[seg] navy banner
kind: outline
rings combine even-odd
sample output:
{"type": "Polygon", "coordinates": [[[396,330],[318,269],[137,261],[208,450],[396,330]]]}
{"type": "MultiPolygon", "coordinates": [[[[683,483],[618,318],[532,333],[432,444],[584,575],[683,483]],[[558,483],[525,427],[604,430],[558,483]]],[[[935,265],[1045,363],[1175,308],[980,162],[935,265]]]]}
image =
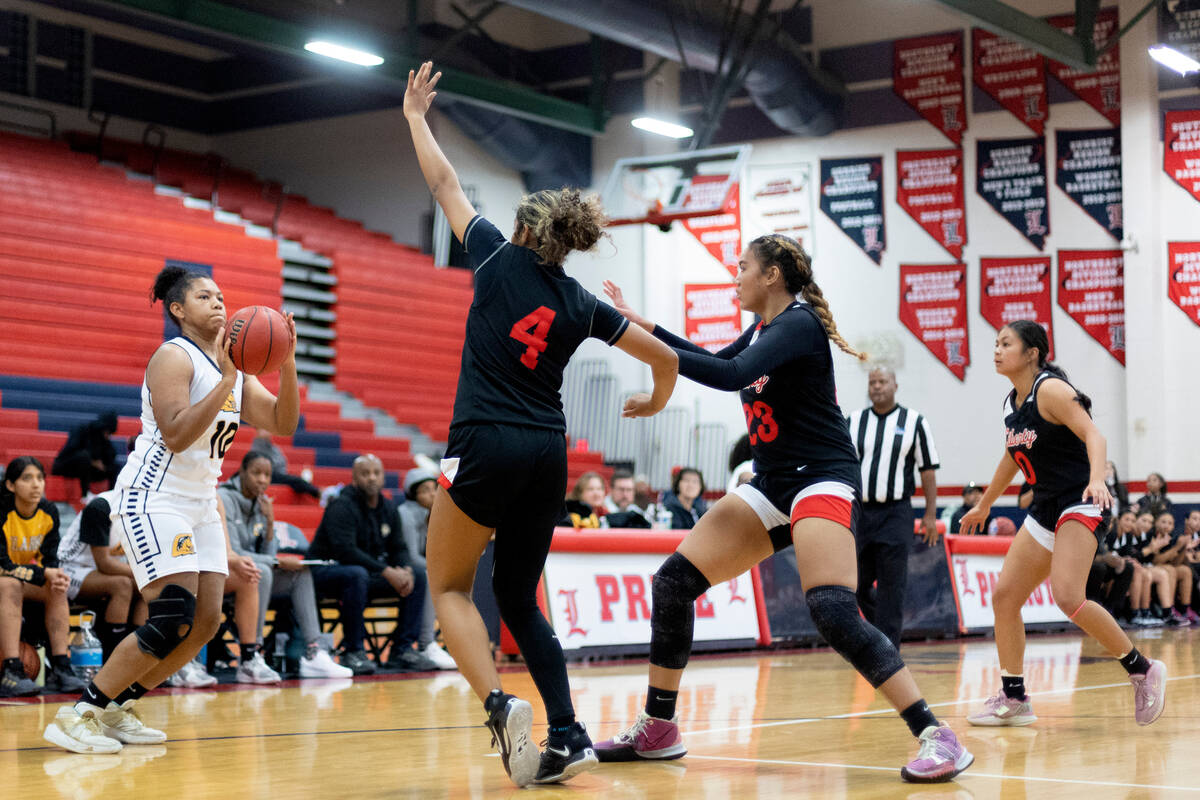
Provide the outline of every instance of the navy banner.
{"type": "Polygon", "coordinates": [[[1121,134],[1119,127],[1090,130],[1056,130],[1056,184],[1090,216],[1119,242],[1123,236],[1122,202],[1121,134]]]}
{"type": "Polygon", "coordinates": [[[844,159],[821,159],[820,164],[821,179],[820,196],[820,209],[867,254],[876,264],[880,263],[886,244],[883,211],[882,156],[844,159]]]}
{"type": "Polygon", "coordinates": [[[1040,250],[1044,248],[1045,238],[1049,231],[1046,160],[1045,145],[1041,137],[1015,139],[977,140],[976,190],[986,201],[1036,247],[1040,250]]]}

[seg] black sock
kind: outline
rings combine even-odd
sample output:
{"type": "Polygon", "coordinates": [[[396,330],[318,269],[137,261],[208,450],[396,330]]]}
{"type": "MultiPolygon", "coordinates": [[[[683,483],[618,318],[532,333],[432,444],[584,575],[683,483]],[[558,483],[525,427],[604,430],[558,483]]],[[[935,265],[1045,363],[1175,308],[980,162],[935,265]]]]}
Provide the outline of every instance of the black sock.
{"type": "Polygon", "coordinates": [[[907,725],[914,736],[918,736],[929,726],[938,727],[939,723],[924,699],[920,699],[901,711],[900,715],[907,725]]]}
{"type": "Polygon", "coordinates": [[[240,643],[240,662],[243,666],[249,663],[249,662],[259,650],[259,647],[257,643],[253,643],[249,644],[245,643],[240,643]]]}
{"type": "Polygon", "coordinates": [[[97,688],[94,682],[90,682],[81,695],[77,703],[86,703],[101,709],[105,709],[112,700],[97,688]]]}
{"type": "Polygon", "coordinates": [[[1125,668],[1128,674],[1140,674],[1144,675],[1150,667],[1150,661],[1134,647],[1128,654],[1118,660],[1122,667],[1125,668]]]}
{"type": "Polygon", "coordinates": [[[50,659],[51,667],[57,671],[65,671],[70,672],[72,669],[69,655],[51,655],[50,659]]]}
{"type": "Polygon", "coordinates": [[[645,714],[659,719],[670,720],[674,717],[678,694],[678,690],[673,691],[657,688],[651,685],[648,688],[645,709],[645,714]]]}
{"type": "Polygon", "coordinates": [[[490,715],[503,706],[507,702],[509,695],[505,694],[501,689],[493,689],[484,702],[485,710],[490,715]]]}
{"type": "Polygon", "coordinates": [[[575,719],[574,714],[551,720],[548,727],[548,740],[551,746],[559,746],[565,743],[575,723],[575,719]]]}
{"type": "Polygon", "coordinates": [[[134,682],[117,696],[114,701],[117,705],[121,705],[130,700],[136,700],[140,699],[146,694],[148,690],[138,682],[134,682]]]}
{"type": "Polygon", "coordinates": [[[1026,699],[1026,691],[1024,683],[1023,675],[1010,676],[1002,675],[1002,681],[1003,691],[1006,697],[1017,700],[1022,700],[1026,699]]]}
{"type": "Polygon", "coordinates": [[[15,658],[4,659],[2,669],[3,672],[10,672],[25,677],[25,672],[22,660],[18,657],[13,657],[15,658]]]}

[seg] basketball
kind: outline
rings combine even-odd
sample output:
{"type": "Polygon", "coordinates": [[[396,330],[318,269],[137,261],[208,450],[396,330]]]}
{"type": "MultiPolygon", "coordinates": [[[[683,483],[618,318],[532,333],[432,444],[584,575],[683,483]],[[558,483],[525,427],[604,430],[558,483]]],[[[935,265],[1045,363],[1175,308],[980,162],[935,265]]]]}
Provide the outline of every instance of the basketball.
{"type": "Polygon", "coordinates": [[[990,524],[988,533],[992,535],[1003,536],[1014,536],[1016,533],[1016,527],[1013,521],[1006,517],[996,517],[990,524]]]}
{"type": "Polygon", "coordinates": [[[36,680],[41,668],[41,657],[37,649],[27,642],[22,641],[20,644],[20,656],[26,677],[32,680],[36,680]]]}
{"type": "Polygon", "coordinates": [[[240,309],[227,321],[225,329],[233,362],[237,369],[248,375],[256,375],[276,371],[288,356],[292,345],[292,337],[285,319],[280,313],[266,306],[256,305],[240,309]]]}

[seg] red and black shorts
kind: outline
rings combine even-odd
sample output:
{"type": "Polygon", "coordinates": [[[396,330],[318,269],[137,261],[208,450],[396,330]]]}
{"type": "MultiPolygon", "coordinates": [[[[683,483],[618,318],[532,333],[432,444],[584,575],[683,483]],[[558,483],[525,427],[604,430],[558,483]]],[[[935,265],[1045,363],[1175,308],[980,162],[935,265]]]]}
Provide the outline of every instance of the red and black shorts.
{"type": "Polygon", "coordinates": [[[836,522],[853,532],[857,529],[861,508],[858,487],[837,479],[816,475],[805,476],[770,473],[755,476],[750,482],[737,487],[733,492],[751,507],[767,529],[776,553],[792,544],[792,525],[801,519],[820,518],[836,522]]]}

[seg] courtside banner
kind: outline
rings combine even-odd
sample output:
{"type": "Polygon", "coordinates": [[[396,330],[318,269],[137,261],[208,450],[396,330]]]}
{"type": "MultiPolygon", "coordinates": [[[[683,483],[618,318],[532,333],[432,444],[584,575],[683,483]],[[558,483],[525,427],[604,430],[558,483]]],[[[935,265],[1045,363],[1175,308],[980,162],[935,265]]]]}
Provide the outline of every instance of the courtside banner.
{"type": "Polygon", "coordinates": [[[975,27],[972,31],[973,51],[973,79],[975,84],[1039,136],[1043,134],[1048,114],[1048,105],[1044,57],[1023,45],[975,27]]]}
{"type": "Polygon", "coordinates": [[[733,343],[741,334],[741,309],[736,294],[736,287],[731,284],[684,284],[684,303],[685,337],[694,344],[714,353],[733,343]]]}
{"type": "MultiPolygon", "coordinates": [[[[741,225],[738,183],[731,184],[720,212],[711,215],[684,219],[683,224],[718,261],[736,278],[741,247],[741,225]]],[[[692,194],[714,191],[705,187],[714,187],[718,190],[727,177],[723,175],[710,176],[698,175],[693,180],[692,194]]]]}
{"type": "Polygon", "coordinates": [[[1168,242],[1168,293],[1171,300],[1196,324],[1200,326],[1200,242],[1168,242]]]}
{"type": "MultiPolygon", "coordinates": [[[[961,625],[964,631],[973,631],[992,628],[994,624],[994,614],[992,600],[1005,555],[955,552],[951,556],[950,567],[960,613],[961,625]]],[[[1048,578],[1035,588],[1023,607],[1021,616],[1025,623],[1069,623],[1068,618],[1055,603],[1048,578]]]]}
{"type": "Polygon", "coordinates": [[[896,94],[954,143],[959,146],[967,126],[963,69],[964,61],[964,36],[962,30],[940,34],[897,40],[893,43],[893,88],[896,94]]]}
{"type": "Polygon", "coordinates": [[[1114,238],[1120,242],[1123,237],[1121,136],[1119,127],[1090,130],[1056,130],[1056,184],[1065,193],[1114,238]]]}
{"type": "Polygon", "coordinates": [[[820,160],[820,209],[876,263],[880,263],[886,244],[883,210],[882,169],[882,156],[860,158],[826,159],[820,160]]]}
{"type": "Polygon", "coordinates": [[[1038,138],[977,140],[976,179],[976,190],[988,203],[1036,247],[1040,250],[1044,248],[1045,237],[1049,232],[1046,161],[1044,139],[1038,138]]]}
{"type": "Polygon", "coordinates": [[[1200,201],[1200,110],[1166,111],[1164,122],[1164,169],[1170,177],[1196,199],[1200,201]]]}
{"type": "MultiPolygon", "coordinates": [[[[564,651],[597,646],[650,645],[651,578],[669,554],[656,553],[550,552],[543,575],[553,628],[564,651]]],[[[751,575],[747,572],[732,580],[712,587],[695,602],[695,641],[741,641],[752,644],[759,639],[758,613],[751,575]]]]}
{"type": "MultiPolygon", "coordinates": [[[[1113,125],[1119,125],[1121,112],[1119,45],[1114,43],[1113,47],[1100,55],[1095,69],[1084,71],[1047,58],[1047,70],[1070,91],[1101,114],[1113,125]]],[[[1118,9],[1111,7],[1102,9],[1098,12],[1093,29],[1093,41],[1099,53],[1117,36],[1119,20],[1118,9]]],[[[1074,34],[1075,20],[1073,13],[1048,17],[1046,21],[1069,34],[1074,34]]]]}
{"type": "Polygon", "coordinates": [[[962,263],[949,265],[900,265],[900,321],[961,381],[965,379],[965,370],[970,362],[967,327],[966,294],[966,266],[962,263]]]}
{"type": "Polygon", "coordinates": [[[813,229],[813,169],[810,162],[773,165],[752,165],[747,168],[745,219],[746,230],[753,231],[755,236],[770,233],[785,235],[796,240],[810,257],[815,257],[813,229]]]}
{"type": "Polygon", "coordinates": [[[1124,294],[1123,255],[1121,250],[1059,250],[1058,255],[1058,305],[1119,362],[1125,365],[1124,294]]]}
{"type": "Polygon", "coordinates": [[[963,162],[962,150],[956,148],[940,150],[897,151],[897,203],[928,233],[957,260],[962,258],[962,251],[966,238],[963,162]]]}
{"type": "Polygon", "coordinates": [[[981,277],[980,311],[985,320],[998,330],[1011,322],[1024,319],[1039,323],[1046,330],[1050,347],[1048,358],[1054,359],[1054,341],[1052,325],[1051,274],[1051,256],[1006,258],[988,257],[980,259],[981,277]]]}

